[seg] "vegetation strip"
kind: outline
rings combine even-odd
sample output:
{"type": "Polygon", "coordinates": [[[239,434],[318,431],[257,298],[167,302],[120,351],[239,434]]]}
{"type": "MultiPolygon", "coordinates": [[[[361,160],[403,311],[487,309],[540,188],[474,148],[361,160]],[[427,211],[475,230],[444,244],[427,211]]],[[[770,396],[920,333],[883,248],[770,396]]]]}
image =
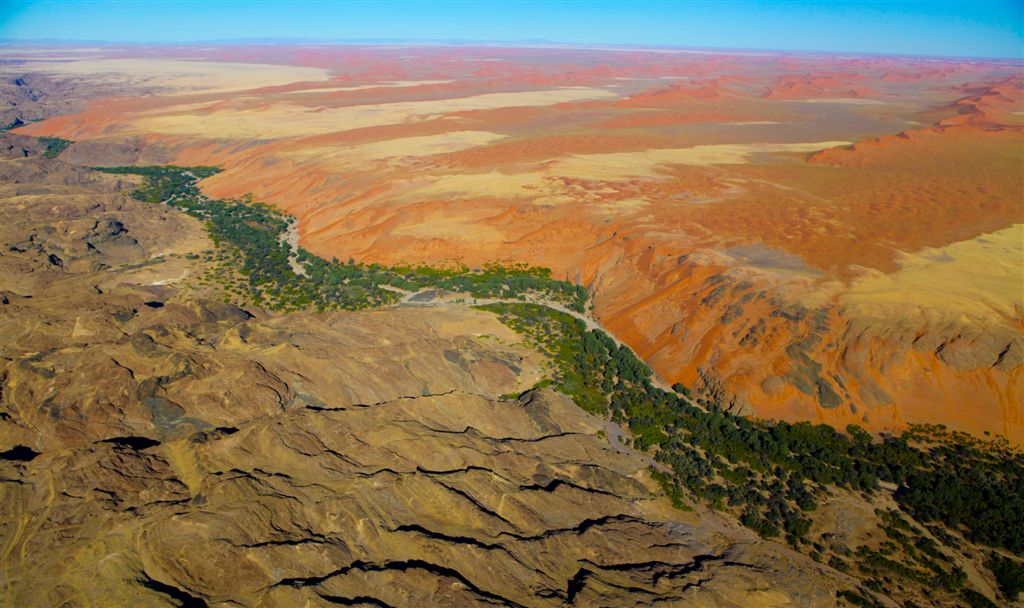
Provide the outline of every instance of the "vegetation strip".
{"type": "Polygon", "coordinates": [[[489,265],[475,271],[466,267],[436,268],[421,266],[389,267],[325,260],[302,249],[294,250],[285,237],[287,229],[295,220],[271,207],[248,198],[216,200],[204,196],[196,185],[197,181],[220,171],[213,167],[95,167],[107,173],[143,175],[146,182],[132,194],[141,201],[166,203],[206,222],[206,226],[218,249],[210,259],[223,270],[237,269],[237,277],[224,276],[228,292],[240,303],[257,305],[276,311],[315,309],[320,310],[372,308],[396,302],[401,295],[393,289],[406,290],[438,289],[469,294],[473,297],[516,299],[535,294],[579,312],[584,312],[588,296],[585,288],[551,278],[549,270],[519,265],[489,265]],[[304,274],[295,273],[289,261],[294,258],[302,266],[304,274]]]}
{"type": "MultiPolygon", "coordinates": [[[[969,605],[987,605],[987,598],[966,586],[966,575],[940,545],[957,548],[961,538],[991,547],[987,561],[1006,597],[1013,600],[1024,586],[1024,567],[1018,557],[1024,555],[1024,457],[1003,442],[984,441],[937,426],[923,426],[877,440],[853,424],[843,434],[825,424],[754,421],[725,411],[716,392],[691,395],[689,388],[676,384],[672,393],[653,386],[651,368],[601,330],[589,330],[578,318],[542,305],[525,303],[490,303],[477,308],[492,312],[552,359],[553,377],[539,383],[563,392],[588,412],[608,416],[631,431],[635,449],[651,452],[673,472],[651,471],[675,505],[686,510],[694,497],[713,508],[733,512],[743,524],[766,538],[781,537],[792,546],[842,571],[859,570],[869,590],[882,593],[893,585],[953,596],[969,605]],[[890,540],[878,550],[813,542],[807,538],[812,522],[810,515],[837,488],[870,496],[880,490],[880,481],[893,485],[899,510],[876,511],[890,540]],[[925,530],[906,517],[925,523],[925,530]]],[[[146,181],[132,195],[140,200],[174,206],[204,221],[217,247],[209,256],[227,293],[226,300],[280,311],[372,308],[397,302],[400,290],[440,289],[480,298],[523,299],[539,296],[581,313],[587,309],[587,289],[551,278],[550,271],[526,266],[440,269],[421,266],[390,267],[324,260],[300,248],[295,252],[284,236],[295,219],[250,198],[213,200],[200,193],[196,182],[220,171],[216,167],[96,167],[106,173],[143,175],[146,181]],[[294,272],[293,259],[305,272],[294,272]]],[[[851,604],[877,606],[868,592],[847,590],[840,595],[851,604]]]]}
{"type": "Polygon", "coordinates": [[[55,158],[60,155],[63,151],[73,143],[73,141],[52,137],[40,137],[39,141],[45,145],[47,149],[43,152],[43,156],[47,158],[55,158]]]}

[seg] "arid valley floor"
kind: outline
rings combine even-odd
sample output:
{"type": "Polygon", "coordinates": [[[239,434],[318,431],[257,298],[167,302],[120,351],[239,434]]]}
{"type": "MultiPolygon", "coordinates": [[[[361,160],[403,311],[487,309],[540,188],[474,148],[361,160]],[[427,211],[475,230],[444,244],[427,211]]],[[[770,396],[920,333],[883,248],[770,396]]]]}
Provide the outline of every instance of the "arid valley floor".
{"type": "Polygon", "coordinates": [[[462,606],[1020,606],[1008,581],[1022,574],[1024,391],[1024,67],[1018,62],[841,55],[573,47],[240,45],[4,48],[0,89],[0,296],[0,379],[0,603],[23,606],[462,606]]]}

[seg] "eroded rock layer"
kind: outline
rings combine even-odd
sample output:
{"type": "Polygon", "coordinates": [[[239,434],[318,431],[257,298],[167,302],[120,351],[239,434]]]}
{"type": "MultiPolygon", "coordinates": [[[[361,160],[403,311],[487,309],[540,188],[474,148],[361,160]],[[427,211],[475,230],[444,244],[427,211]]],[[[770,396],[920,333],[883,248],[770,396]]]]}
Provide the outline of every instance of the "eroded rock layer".
{"type": "Polygon", "coordinates": [[[829,605],[834,593],[820,566],[745,535],[713,516],[683,518],[657,498],[637,459],[616,453],[595,434],[601,425],[559,397],[540,393],[525,403],[501,403],[471,394],[453,393],[329,411],[305,408],[231,428],[222,427],[161,444],[125,437],[43,455],[11,469],[7,508],[16,507],[25,517],[8,532],[19,552],[8,556],[8,590],[20,605],[114,605],[136,596],[135,605],[163,605],[188,596],[212,605],[297,605],[342,603],[401,606],[448,605],[644,605],[659,602],[715,606],[829,605]],[[33,571],[61,572],[46,592],[31,584],[33,571]]]}

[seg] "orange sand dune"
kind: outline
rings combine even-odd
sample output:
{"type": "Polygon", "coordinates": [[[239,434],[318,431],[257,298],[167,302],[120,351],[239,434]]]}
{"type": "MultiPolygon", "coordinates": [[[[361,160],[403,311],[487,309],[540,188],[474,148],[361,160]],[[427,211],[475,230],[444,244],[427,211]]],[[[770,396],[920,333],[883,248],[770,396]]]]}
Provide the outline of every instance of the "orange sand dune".
{"type": "Polygon", "coordinates": [[[709,100],[731,95],[731,91],[721,85],[717,79],[707,79],[673,84],[667,87],[644,91],[619,102],[619,107],[652,108],[670,108],[693,99],[709,100]]]}
{"type": "Polygon", "coordinates": [[[877,91],[861,84],[864,78],[857,75],[815,74],[804,75],[786,75],[780,78],[777,83],[769,87],[764,97],[771,99],[808,99],[833,97],[850,98],[866,98],[878,95],[877,91]]]}

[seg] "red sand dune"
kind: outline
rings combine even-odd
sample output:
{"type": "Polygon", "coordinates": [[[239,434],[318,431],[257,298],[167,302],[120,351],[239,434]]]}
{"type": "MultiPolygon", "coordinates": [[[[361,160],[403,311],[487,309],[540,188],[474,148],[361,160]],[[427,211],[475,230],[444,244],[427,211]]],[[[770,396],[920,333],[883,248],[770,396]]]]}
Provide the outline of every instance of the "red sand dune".
{"type": "Polygon", "coordinates": [[[666,87],[648,90],[632,96],[618,103],[618,107],[651,108],[671,108],[695,99],[703,100],[716,99],[735,95],[727,89],[716,79],[707,79],[675,83],[666,87]]]}
{"type": "Polygon", "coordinates": [[[783,75],[776,83],[770,86],[763,96],[770,99],[809,99],[835,97],[862,98],[878,97],[878,92],[871,88],[862,84],[863,78],[856,75],[821,73],[821,74],[783,75]]]}

